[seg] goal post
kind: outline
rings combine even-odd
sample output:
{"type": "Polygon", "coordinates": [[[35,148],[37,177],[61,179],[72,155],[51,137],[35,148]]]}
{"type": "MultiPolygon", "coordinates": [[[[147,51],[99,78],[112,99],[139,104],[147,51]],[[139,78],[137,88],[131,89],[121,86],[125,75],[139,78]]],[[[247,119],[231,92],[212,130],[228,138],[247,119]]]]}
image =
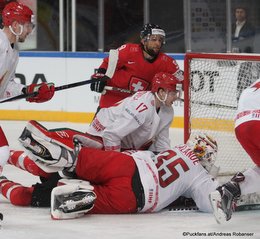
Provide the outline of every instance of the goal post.
{"type": "Polygon", "coordinates": [[[220,54],[188,53],[185,55],[184,66],[184,139],[186,142],[190,135],[199,132],[205,132],[214,137],[217,141],[219,150],[216,162],[216,166],[220,166],[220,175],[231,175],[239,171],[243,171],[254,165],[249,157],[236,139],[234,131],[234,120],[237,108],[238,99],[242,91],[259,78],[260,70],[260,55],[232,54],[220,54]]]}

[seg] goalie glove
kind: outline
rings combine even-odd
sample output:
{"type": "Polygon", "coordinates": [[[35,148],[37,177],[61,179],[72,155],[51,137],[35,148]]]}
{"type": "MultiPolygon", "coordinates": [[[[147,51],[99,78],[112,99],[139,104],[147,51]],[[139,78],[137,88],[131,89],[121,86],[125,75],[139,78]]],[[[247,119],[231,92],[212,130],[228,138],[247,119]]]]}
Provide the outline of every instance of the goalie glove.
{"type": "Polygon", "coordinates": [[[32,102],[40,103],[45,102],[49,100],[53,97],[55,90],[54,83],[42,83],[40,84],[32,84],[23,89],[23,92],[26,94],[33,94],[33,96],[30,96],[26,98],[27,101],[32,102]]]}
{"type": "Polygon", "coordinates": [[[90,185],[89,182],[80,180],[63,180],[58,183],[66,184],[61,186],[56,187],[52,190],[51,197],[51,215],[53,219],[70,219],[75,218],[82,217],[94,207],[94,203],[96,199],[96,195],[93,191],[93,186],[90,185]]]}

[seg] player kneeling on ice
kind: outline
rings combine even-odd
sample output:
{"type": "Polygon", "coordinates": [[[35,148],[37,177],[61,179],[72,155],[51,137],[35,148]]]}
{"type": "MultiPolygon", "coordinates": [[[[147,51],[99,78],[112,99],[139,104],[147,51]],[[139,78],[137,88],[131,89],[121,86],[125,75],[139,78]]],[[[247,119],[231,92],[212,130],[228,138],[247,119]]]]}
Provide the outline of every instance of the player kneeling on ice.
{"type": "Polygon", "coordinates": [[[174,116],[174,111],[172,106],[173,102],[179,98],[179,92],[176,88],[176,85],[182,83],[173,74],[161,72],[153,76],[151,91],[141,91],[136,93],[132,96],[125,99],[108,108],[102,108],[97,114],[86,133],[85,137],[78,137],[85,147],[89,147],[100,148],[106,150],[111,150],[120,151],[132,149],[141,150],[150,150],[154,152],[159,152],[170,148],[169,129],[174,116]]]}
{"type": "Polygon", "coordinates": [[[156,212],[162,210],[181,196],[192,198],[199,209],[204,212],[213,212],[208,197],[209,193],[215,191],[218,184],[208,172],[213,167],[217,151],[217,144],[215,140],[206,135],[200,134],[195,136],[185,144],[177,146],[171,149],[161,152],[157,155],[150,151],[131,151],[127,152],[105,151],[80,146],[79,142],[75,142],[75,149],[70,149],[61,143],[50,140],[45,135],[30,133],[28,129],[27,137],[23,134],[24,145],[31,153],[31,157],[40,167],[41,163],[44,168],[64,168],[74,171],[76,177],[85,182],[67,180],[62,187],[44,183],[40,186],[25,187],[4,178],[0,181],[2,194],[10,200],[14,205],[25,205],[42,206],[45,197],[45,206],[50,206],[50,197],[46,198],[47,191],[52,192],[51,199],[51,212],[53,218],[58,219],[79,217],[86,213],[98,213],[115,214],[119,213],[156,212]]]}

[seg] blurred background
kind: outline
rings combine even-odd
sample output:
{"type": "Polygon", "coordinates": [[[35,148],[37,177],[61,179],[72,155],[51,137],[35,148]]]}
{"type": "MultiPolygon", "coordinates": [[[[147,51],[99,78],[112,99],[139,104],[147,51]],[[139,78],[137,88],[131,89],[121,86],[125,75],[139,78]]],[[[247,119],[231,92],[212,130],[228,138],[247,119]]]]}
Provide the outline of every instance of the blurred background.
{"type": "MultiPolygon", "coordinates": [[[[160,25],[166,32],[166,44],[163,50],[168,53],[203,52],[237,52],[260,53],[260,46],[258,42],[260,31],[260,0],[159,0],[20,0],[24,3],[30,6],[34,10],[36,17],[36,28],[29,41],[21,46],[21,50],[44,51],[78,51],[105,52],[112,48],[116,48],[127,42],[139,42],[139,35],[142,25],[148,22],[154,23],[160,25]],[[246,11],[247,20],[254,28],[253,34],[239,39],[234,39],[232,25],[236,22],[235,11],[236,7],[243,7],[246,11]]],[[[11,2],[10,0],[0,0],[0,11],[6,3],[11,2]]]]}

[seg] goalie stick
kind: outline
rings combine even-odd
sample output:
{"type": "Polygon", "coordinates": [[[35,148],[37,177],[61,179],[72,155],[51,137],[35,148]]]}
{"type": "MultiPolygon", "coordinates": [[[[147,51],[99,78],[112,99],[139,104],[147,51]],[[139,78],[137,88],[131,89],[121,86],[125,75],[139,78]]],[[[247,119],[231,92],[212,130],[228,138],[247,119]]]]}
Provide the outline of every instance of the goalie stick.
{"type": "MultiPolygon", "coordinates": [[[[109,62],[107,70],[105,75],[109,77],[110,78],[113,76],[116,68],[116,66],[118,59],[118,51],[117,49],[115,50],[110,50],[109,55],[109,62]]],[[[60,86],[55,87],[55,92],[58,91],[72,88],[84,85],[89,84],[100,81],[99,79],[89,79],[91,80],[86,80],[78,82],[60,86]]],[[[33,97],[37,95],[38,94],[36,91],[35,93],[27,94],[22,94],[17,96],[11,97],[4,99],[0,100],[0,103],[10,102],[13,101],[26,98],[29,97],[33,97]]]]}

